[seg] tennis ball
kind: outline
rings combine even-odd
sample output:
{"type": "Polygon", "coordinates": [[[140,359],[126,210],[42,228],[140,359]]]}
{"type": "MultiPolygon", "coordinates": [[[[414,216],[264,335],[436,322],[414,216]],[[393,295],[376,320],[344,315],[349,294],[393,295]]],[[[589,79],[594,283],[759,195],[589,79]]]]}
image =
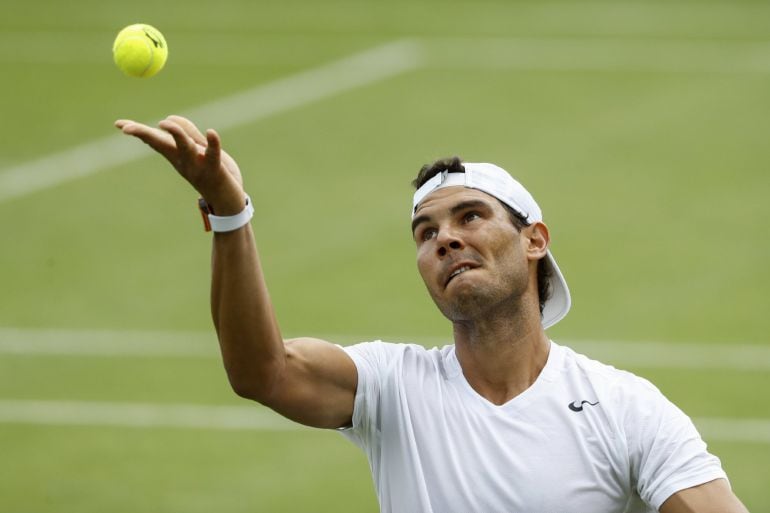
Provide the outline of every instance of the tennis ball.
{"type": "Polygon", "coordinates": [[[164,36],[155,28],[146,24],[134,24],[126,27],[119,32],[113,44],[113,57],[116,64],[126,75],[134,77],[151,77],[160,71],[165,64],[168,54],[168,48],[164,36]]]}

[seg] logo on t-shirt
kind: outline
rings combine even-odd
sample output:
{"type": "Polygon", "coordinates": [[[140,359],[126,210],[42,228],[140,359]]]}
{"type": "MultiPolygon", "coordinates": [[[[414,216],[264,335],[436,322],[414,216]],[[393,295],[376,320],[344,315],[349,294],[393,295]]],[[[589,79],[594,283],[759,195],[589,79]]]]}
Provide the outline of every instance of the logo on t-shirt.
{"type": "Polygon", "coordinates": [[[568,404],[569,409],[575,412],[579,412],[583,411],[584,406],[582,405],[588,404],[592,406],[599,404],[599,401],[595,402],[591,402],[586,400],[582,400],[578,405],[578,401],[574,401],[568,404]]]}

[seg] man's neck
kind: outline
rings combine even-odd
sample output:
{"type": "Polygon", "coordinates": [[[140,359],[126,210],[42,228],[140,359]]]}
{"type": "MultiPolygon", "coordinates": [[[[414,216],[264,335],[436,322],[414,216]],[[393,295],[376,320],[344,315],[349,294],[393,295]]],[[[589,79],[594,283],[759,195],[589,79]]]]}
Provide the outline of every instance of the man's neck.
{"type": "Polygon", "coordinates": [[[476,392],[494,404],[501,405],[511,400],[533,384],[546,364],[550,348],[550,342],[542,327],[539,315],[533,315],[530,308],[530,314],[497,316],[478,320],[457,322],[453,323],[457,357],[467,381],[476,392]]]}

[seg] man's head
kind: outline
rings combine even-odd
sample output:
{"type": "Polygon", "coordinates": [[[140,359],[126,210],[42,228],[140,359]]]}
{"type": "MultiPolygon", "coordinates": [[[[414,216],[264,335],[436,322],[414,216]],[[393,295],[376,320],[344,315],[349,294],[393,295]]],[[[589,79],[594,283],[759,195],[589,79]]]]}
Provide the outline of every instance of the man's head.
{"type": "Polygon", "coordinates": [[[458,157],[437,160],[422,167],[413,183],[416,189],[412,208],[413,230],[418,247],[418,267],[435,302],[447,317],[458,316],[451,308],[471,308],[473,300],[483,300],[481,296],[487,293],[489,302],[522,296],[531,281],[536,292],[544,328],[554,324],[566,314],[571,303],[566,283],[548,248],[549,241],[548,228],[543,224],[540,208],[527,190],[502,169],[491,164],[463,163],[458,157]],[[457,266],[470,270],[479,269],[472,286],[463,297],[458,279],[450,295],[449,283],[458,275],[449,276],[444,274],[457,272],[457,266]],[[455,303],[448,304],[450,296],[455,303]]]}

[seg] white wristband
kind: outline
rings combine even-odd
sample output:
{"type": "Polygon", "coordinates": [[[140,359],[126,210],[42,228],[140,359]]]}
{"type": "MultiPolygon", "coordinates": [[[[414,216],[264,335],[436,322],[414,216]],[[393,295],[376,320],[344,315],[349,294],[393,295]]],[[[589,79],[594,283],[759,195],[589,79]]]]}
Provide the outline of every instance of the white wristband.
{"type": "Polygon", "coordinates": [[[245,197],[246,203],[244,210],[237,214],[232,216],[219,216],[212,214],[208,214],[208,217],[212,231],[217,232],[228,232],[236,230],[247,224],[253,216],[254,210],[252,203],[248,195],[245,197]]]}

